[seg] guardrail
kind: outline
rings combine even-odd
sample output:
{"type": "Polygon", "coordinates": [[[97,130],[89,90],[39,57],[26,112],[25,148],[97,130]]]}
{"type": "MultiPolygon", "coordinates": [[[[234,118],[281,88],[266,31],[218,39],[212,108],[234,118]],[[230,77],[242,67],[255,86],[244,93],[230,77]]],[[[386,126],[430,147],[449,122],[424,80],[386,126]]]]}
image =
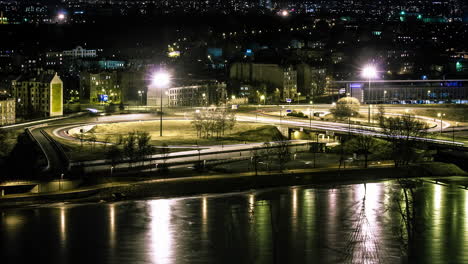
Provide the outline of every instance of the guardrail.
{"type": "MultiPolygon", "coordinates": [[[[247,152],[255,150],[260,150],[270,148],[280,148],[280,145],[272,145],[268,147],[261,145],[260,146],[256,146],[248,148],[232,150],[213,151],[201,153],[186,154],[180,155],[172,155],[168,157],[147,157],[137,160],[123,159],[113,163],[108,160],[103,160],[99,162],[89,163],[81,162],[77,162],[71,163],[71,168],[76,167],[86,168],[89,167],[96,167],[108,165],[115,165],[115,166],[129,163],[142,162],[161,161],[189,157],[200,157],[200,160],[204,156],[214,155],[228,153],[232,153],[247,152]]],[[[303,143],[298,143],[288,144],[288,147],[291,148],[303,146],[309,146],[311,142],[307,142],[303,143]]],[[[190,161],[188,162],[180,162],[183,164],[194,163],[194,161],[190,161]]],[[[273,141],[269,143],[274,143],[273,141]]]]}
{"type": "Polygon", "coordinates": [[[25,131],[30,138],[39,146],[43,154],[46,159],[47,163],[47,165],[44,169],[43,167],[43,171],[46,171],[50,169],[50,161],[45,150],[41,144],[39,142],[34,136],[30,130],[34,128],[26,128],[25,131]]]}
{"type": "Polygon", "coordinates": [[[58,153],[60,158],[64,163],[67,170],[68,171],[70,170],[71,166],[70,158],[68,156],[64,150],[61,144],[59,143],[51,137],[48,133],[43,130],[40,130],[41,134],[51,143],[53,147],[57,152],[58,153]]]}

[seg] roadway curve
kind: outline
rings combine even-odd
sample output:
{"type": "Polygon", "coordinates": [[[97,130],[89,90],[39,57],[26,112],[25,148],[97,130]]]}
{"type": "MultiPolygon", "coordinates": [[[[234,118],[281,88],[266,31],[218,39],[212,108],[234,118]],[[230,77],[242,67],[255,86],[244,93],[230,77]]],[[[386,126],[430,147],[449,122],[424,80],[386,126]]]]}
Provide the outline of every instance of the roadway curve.
{"type": "MultiPolygon", "coordinates": [[[[365,126],[323,121],[311,121],[307,119],[301,119],[297,118],[291,119],[280,119],[276,116],[249,114],[238,114],[237,118],[239,121],[260,123],[278,125],[284,125],[297,128],[311,129],[358,134],[365,134],[380,137],[386,136],[380,132],[380,128],[365,126]]],[[[63,125],[56,128],[53,131],[54,136],[67,140],[71,140],[80,141],[68,133],[70,129],[83,126],[94,125],[106,123],[114,123],[142,121],[154,121],[160,119],[148,114],[132,114],[130,115],[108,116],[96,118],[96,122],[76,124],[63,125]]],[[[461,146],[465,144],[461,142],[427,138],[415,138],[418,140],[440,144],[454,144],[461,146]]],[[[229,147],[218,145],[220,146],[200,147],[205,151],[213,151],[218,150],[222,147],[229,147]]],[[[199,146],[168,146],[174,148],[180,147],[197,149],[199,146]]],[[[183,118],[177,117],[168,117],[163,120],[180,120],[183,118]]],[[[437,125],[429,130],[433,132],[438,131],[437,125]]],[[[425,120],[429,119],[434,120],[431,118],[417,116],[417,118],[425,120]]],[[[191,152],[198,154],[197,150],[187,152],[186,154],[193,153],[191,152]]],[[[188,120],[184,115],[184,120],[188,120]]],[[[447,123],[443,125],[449,126],[449,124],[447,123]]]]}
{"type": "MultiPolygon", "coordinates": [[[[240,121],[253,122],[277,125],[285,125],[296,128],[300,128],[331,131],[344,133],[363,134],[379,137],[384,137],[379,128],[364,126],[349,125],[344,123],[340,123],[321,121],[311,121],[307,119],[294,119],[280,120],[278,116],[273,116],[239,113],[236,118],[240,121]]],[[[114,123],[138,121],[149,121],[160,120],[153,115],[149,114],[134,114],[130,115],[106,116],[96,118],[96,122],[77,124],[60,125],[53,130],[54,136],[67,140],[80,140],[68,134],[69,130],[76,127],[106,123],[114,123]]],[[[228,152],[243,151],[247,152],[253,147],[260,146],[256,143],[254,144],[220,145],[206,147],[190,146],[168,146],[172,148],[176,147],[191,148],[195,150],[173,153],[169,154],[169,159],[184,161],[192,160],[199,155],[216,155],[215,153],[221,151],[228,152]],[[193,156],[190,158],[186,157],[193,156]]],[[[48,169],[54,173],[62,173],[66,168],[63,164],[63,158],[41,129],[32,129],[31,132],[36,139],[43,150],[49,162],[48,169]]],[[[459,146],[464,146],[462,142],[425,138],[415,138],[418,140],[440,144],[455,144],[459,146]]],[[[86,162],[87,165],[102,165],[106,163],[103,159],[94,161],[86,162]]],[[[177,118],[163,118],[167,120],[183,119],[179,117],[177,118]]],[[[158,155],[155,155],[151,158],[162,158],[158,155]]],[[[221,155],[226,158],[234,155],[221,155]]],[[[431,131],[437,131],[437,128],[432,128],[431,131]]],[[[423,119],[428,119],[425,117],[417,117],[423,119]]]]}

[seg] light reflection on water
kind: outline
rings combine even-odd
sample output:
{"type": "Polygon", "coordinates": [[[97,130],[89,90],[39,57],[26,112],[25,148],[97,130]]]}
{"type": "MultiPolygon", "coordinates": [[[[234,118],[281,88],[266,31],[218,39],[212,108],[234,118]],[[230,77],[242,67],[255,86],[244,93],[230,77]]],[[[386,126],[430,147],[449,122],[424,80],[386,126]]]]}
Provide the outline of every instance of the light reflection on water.
{"type": "MultiPolygon", "coordinates": [[[[49,263],[113,263],[117,262],[134,263],[312,263],[400,263],[402,255],[407,254],[401,250],[403,243],[397,230],[401,230],[401,214],[394,209],[400,205],[404,209],[403,193],[394,181],[315,188],[305,187],[295,187],[222,195],[204,195],[197,197],[79,205],[57,205],[0,211],[0,246],[0,256],[3,263],[19,263],[31,256],[37,256],[49,263]]],[[[449,260],[454,263],[466,263],[468,259],[468,191],[456,187],[426,183],[415,190],[416,210],[420,227],[414,249],[420,263],[445,263],[449,260]]]]}

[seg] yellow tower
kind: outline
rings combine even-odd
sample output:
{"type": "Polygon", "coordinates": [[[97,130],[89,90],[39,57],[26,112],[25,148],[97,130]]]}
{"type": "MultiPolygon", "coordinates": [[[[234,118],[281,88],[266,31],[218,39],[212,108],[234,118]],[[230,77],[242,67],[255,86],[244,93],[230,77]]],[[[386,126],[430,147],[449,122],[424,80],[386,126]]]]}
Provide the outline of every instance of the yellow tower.
{"type": "Polygon", "coordinates": [[[3,15],[3,12],[0,12],[0,24],[8,24],[8,20],[6,16],[5,18],[3,15]]]}

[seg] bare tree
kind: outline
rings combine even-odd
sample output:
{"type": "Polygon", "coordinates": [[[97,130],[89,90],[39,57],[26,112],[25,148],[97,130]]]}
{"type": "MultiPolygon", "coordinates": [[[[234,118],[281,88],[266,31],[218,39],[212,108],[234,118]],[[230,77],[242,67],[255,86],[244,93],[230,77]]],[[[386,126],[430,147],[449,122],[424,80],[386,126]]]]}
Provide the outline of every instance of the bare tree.
{"type": "Polygon", "coordinates": [[[160,156],[161,154],[162,163],[157,167],[159,168],[161,172],[167,172],[168,170],[168,168],[167,163],[166,163],[170,153],[170,150],[167,144],[165,143],[164,142],[159,150],[160,156]]]}
{"type": "Polygon", "coordinates": [[[314,99],[318,96],[322,95],[325,93],[326,81],[326,77],[324,74],[314,73],[311,77],[311,89],[310,94],[313,99],[314,99]]]}
{"type": "Polygon", "coordinates": [[[414,118],[414,116],[407,114],[407,115],[392,117],[387,117],[383,116],[383,109],[379,109],[378,119],[379,117],[379,124],[382,129],[382,133],[385,135],[387,140],[391,143],[392,151],[392,157],[396,167],[408,165],[410,161],[414,159],[416,154],[415,149],[423,144],[419,140],[427,135],[428,125],[414,118]]]}
{"type": "Polygon", "coordinates": [[[235,113],[228,111],[224,109],[218,109],[214,108],[216,109],[207,110],[196,113],[192,122],[192,126],[194,127],[197,132],[197,136],[206,138],[213,137],[219,138],[222,134],[223,136],[228,128],[230,130],[235,126],[235,113]]]}
{"type": "Polygon", "coordinates": [[[290,145],[289,141],[282,136],[278,136],[280,137],[276,137],[275,143],[276,147],[275,149],[277,161],[279,166],[279,170],[282,171],[286,168],[285,167],[286,163],[291,160],[291,154],[289,149],[290,145]]]}
{"type": "Polygon", "coordinates": [[[263,155],[262,154],[259,147],[254,147],[251,151],[251,163],[255,172],[256,177],[258,174],[258,168],[259,162],[263,161],[262,160],[263,155]]]}
{"type": "Polygon", "coordinates": [[[87,136],[87,140],[91,142],[92,146],[93,151],[94,150],[96,142],[97,142],[97,137],[95,133],[93,132],[92,132],[87,136]]]}
{"type": "Polygon", "coordinates": [[[272,147],[272,144],[269,142],[265,142],[262,147],[263,149],[261,153],[262,159],[265,164],[267,171],[270,171],[271,166],[275,152],[272,147]]]}
{"type": "Polygon", "coordinates": [[[372,153],[373,149],[377,144],[376,140],[372,137],[368,135],[360,134],[358,134],[347,142],[346,143],[346,147],[348,150],[348,152],[353,152],[364,156],[364,168],[368,168],[368,158],[371,153],[372,153]]]}

